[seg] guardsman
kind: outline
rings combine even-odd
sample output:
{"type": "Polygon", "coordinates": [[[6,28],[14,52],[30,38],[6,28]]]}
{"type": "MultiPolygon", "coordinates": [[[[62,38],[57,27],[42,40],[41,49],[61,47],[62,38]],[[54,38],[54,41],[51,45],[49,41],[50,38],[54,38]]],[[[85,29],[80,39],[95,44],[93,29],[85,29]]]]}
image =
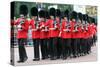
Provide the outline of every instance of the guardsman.
{"type": "Polygon", "coordinates": [[[84,56],[86,51],[86,35],[85,37],[86,30],[85,26],[86,20],[86,16],[87,15],[83,14],[82,15],[83,18],[82,18],[81,31],[82,32],[81,35],[81,56],[84,56]]]}
{"type": "Polygon", "coordinates": [[[94,17],[92,20],[93,24],[92,22],[92,28],[94,32],[93,33],[93,45],[97,44],[96,43],[97,37],[97,30],[96,21],[94,17]]]}
{"type": "Polygon", "coordinates": [[[55,20],[57,24],[58,29],[57,29],[55,33],[56,34],[57,42],[56,40],[57,52],[57,59],[59,59],[61,55],[61,40],[59,36],[60,30],[60,23],[61,25],[60,21],[61,13],[60,9],[56,9],[56,16],[55,20]]]}
{"type": "Polygon", "coordinates": [[[26,52],[25,48],[25,44],[28,44],[26,42],[28,41],[26,40],[28,36],[28,32],[29,24],[28,20],[26,20],[27,12],[28,14],[28,9],[26,5],[21,5],[20,8],[20,19],[19,17],[15,23],[15,25],[17,25],[18,32],[17,35],[18,41],[19,55],[19,62],[18,60],[19,64],[21,62],[25,62],[27,59],[28,58],[26,52]]]}
{"type": "Polygon", "coordinates": [[[88,24],[88,32],[87,30],[88,34],[88,38],[87,49],[87,54],[91,53],[91,47],[93,43],[92,44],[93,33],[94,31],[92,25],[92,17],[87,18],[89,19],[88,24]]]}
{"type": "Polygon", "coordinates": [[[70,19],[71,31],[71,44],[73,56],[73,58],[76,58],[77,56],[77,42],[76,35],[74,35],[78,32],[77,27],[77,13],[75,11],[72,11],[71,15],[70,13],[70,19]]]}
{"type": "Polygon", "coordinates": [[[92,18],[91,26],[92,30],[91,35],[92,33],[91,42],[92,40],[91,46],[95,45],[94,44],[94,37],[95,29],[94,22],[94,18],[92,18]]]}
{"type": "Polygon", "coordinates": [[[38,15],[38,9],[36,7],[32,7],[31,10],[31,17],[30,24],[32,31],[32,36],[34,49],[34,57],[33,61],[39,61],[40,60],[39,47],[40,33],[39,26],[39,22],[37,21],[38,15]]]}
{"type": "Polygon", "coordinates": [[[75,34],[77,39],[77,55],[78,57],[81,56],[81,46],[82,34],[81,36],[82,32],[82,26],[81,28],[82,20],[82,13],[78,13],[77,20],[78,27],[77,28],[78,32],[75,34]]]}
{"type": "Polygon", "coordinates": [[[50,56],[50,52],[49,41],[49,23],[50,17],[48,11],[45,11],[45,16],[46,22],[45,26],[46,30],[45,37],[46,35],[46,39],[47,51],[47,55],[48,59],[50,56]]]}
{"type": "Polygon", "coordinates": [[[56,40],[56,33],[55,33],[58,28],[57,27],[57,23],[55,21],[55,10],[56,12],[55,8],[50,8],[49,11],[50,18],[49,23],[49,36],[50,40],[49,40],[50,54],[50,59],[53,60],[57,59],[57,55],[56,42],[57,38],[56,40]]]}
{"type": "Polygon", "coordinates": [[[69,19],[69,12],[70,11],[66,10],[64,11],[64,15],[61,20],[62,21],[61,30],[60,35],[61,33],[62,43],[62,58],[63,60],[67,59],[67,57],[71,56],[71,27],[69,26],[71,26],[69,22],[68,23],[69,19]]]}
{"type": "Polygon", "coordinates": [[[45,13],[47,13],[43,10],[40,10],[39,12],[40,24],[40,42],[41,48],[42,60],[47,59],[48,58],[47,47],[46,38],[47,38],[46,34],[47,36],[47,31],[45,19],[45,13]]]}
{"type": "Polygon", "coordinates": [[[89,30],[89,26],[88,21],[89,23],[88,19],[88,15],[86,13],[84,17],[85,22],[84,27],[84,46],[83,46],[84,48],[83,52],[84,50],[84,54],[82,55],[87,55],[88,51],[88,48],[90,44],[89,43],[89,35],[90,37],[89,32],[90,28],[89,30]]]}

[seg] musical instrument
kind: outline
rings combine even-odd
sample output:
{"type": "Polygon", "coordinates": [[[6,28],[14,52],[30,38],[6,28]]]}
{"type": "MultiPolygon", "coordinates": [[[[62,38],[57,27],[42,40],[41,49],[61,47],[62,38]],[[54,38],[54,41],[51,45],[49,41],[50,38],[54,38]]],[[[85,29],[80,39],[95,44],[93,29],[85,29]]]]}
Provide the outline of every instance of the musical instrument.
{"type": "Polygon", "coordinates": [[[35,27],[38,31],[39,27],[39,22],[37,21],[35,21],[35,27]]]}
{"type": "Polygon", "coordinates": [[[53,24],[55,29],[57,29],[57,20],[56,22],[55,19],[53,24]]]}
{"type": "Polygon", "coordinates": [[[78,28],[79,26],[77,22],[74,26],[74,28],[73,32],[78,32],[78,28]]]}
{"type": "Polygon", "coordinates": [[[21,19],[17,27],[19,31],[22,30],[22,23],[23,25],[25,21],[24,20],[24,19],[21,19]]]}
{"type": "Polygon", "coordinates": [[[69,22],[67,25],[66,23],[66,32],[70,32],[70,28],[71,26],[69,22]]]}

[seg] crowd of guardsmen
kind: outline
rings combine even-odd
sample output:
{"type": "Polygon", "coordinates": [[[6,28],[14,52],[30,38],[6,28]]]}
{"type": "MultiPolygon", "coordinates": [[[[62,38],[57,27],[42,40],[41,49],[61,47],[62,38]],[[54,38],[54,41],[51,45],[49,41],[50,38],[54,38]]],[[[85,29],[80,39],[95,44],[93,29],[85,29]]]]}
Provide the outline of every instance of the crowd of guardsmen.
{"type": "MultiPolygon", "coordinates": [[[[76,58],[78,57],[87,55],[91,53],[91,48],[96,42],[97,27],[96,25],[95,18],[91,17],[86,14],[78,13],[74,11],[69,11],[66,9],[65,11],[61,11],[60,9],[51,8],[47,10],[42,9],[38,11],[39,10],[35,7],[32,7],[30,11],[31,15],[30,18],[32,19],[28,20],[27,20],[26,16],[27,18],[28,9],[26,5],[21,5],[19,11],[20,18],[19,18],[16,20],[13,19],[14,17],[13,13],[11,13],[12,19],[11,23],[13,24],[11,25],[16,25],[17,27],[17,37],[18,41],[19,57],[19,63],[21,62],[25,62],[28,58],[25,48],[26,41],[28,37],[28,33],[29,27],[29,25],[32,32],[32,36],[34,53],[31,53],[35,56],[34,57],[33,61],[38,61],[42,59],[42,60],[49,59],[51,60],[62,59],[64,60],[68,58],[76,58]],[[41,59],[40,56],[40,52],[41,50],[41,59]],[[39,48],[40,46],[40,49],[39,48]]],[[[13,12],[13,7],[12,10],[13,12]]]]}

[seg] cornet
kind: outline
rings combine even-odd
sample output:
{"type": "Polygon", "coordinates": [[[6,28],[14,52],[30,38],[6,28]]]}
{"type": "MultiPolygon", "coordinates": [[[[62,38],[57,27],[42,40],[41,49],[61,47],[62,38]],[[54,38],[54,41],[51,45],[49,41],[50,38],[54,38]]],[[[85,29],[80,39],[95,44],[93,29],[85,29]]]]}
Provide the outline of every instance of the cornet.
{"type": "Polygon", "coordinates": [[[70,24],[67,24],[66,27],[66,31],[69,32],[70,32],[70,28],[69,30],[70,26],[71,28],[70,24]]]}
{"type": "Polygon", "coordinates": [[[18,26],[17,25],[18,30],[22,30],[22,24],[24,24],[24,19],[21,19],[18,26]]]}

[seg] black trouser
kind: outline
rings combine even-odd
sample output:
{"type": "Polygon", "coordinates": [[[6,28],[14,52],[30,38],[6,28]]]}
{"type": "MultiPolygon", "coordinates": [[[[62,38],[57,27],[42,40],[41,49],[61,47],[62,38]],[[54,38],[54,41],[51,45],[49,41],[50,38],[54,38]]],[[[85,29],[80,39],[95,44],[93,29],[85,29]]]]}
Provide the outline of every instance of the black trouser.
{"type": "Polygon", "coordinates": [[[40,40],[41,50],[42,58],[46,59],[48,57],[47,48],[47,40],[46,39],[42,39],[40,40]]]}
{"type": "Polygon", "coordinates": [[[57,53],[56,40],[58,39],[54,38],[50,38],[49,42],[50,52],[50,57],[51,59],[57,57],[57,53]]]}
{"type": "Polygon", "coordinates": [[[26,39],[21,39],[23,38],[19,39],[18,40],[18,44],[19,52],[19,56],[20,60],[22,60],[23,62],[24,58],[28,58],[27,57],[26,51],[24,46],[26,43],[26,39]]]}
{"type": "Polygon", "coordinates": [[[39,49],[39,41],[41,40],[37,39],[33,39],[34,52],[34,59],[40,58],[39,49]]]}
{"type": "Polygon", "coordinates": [[[93,35],[93,45],[92,46],[96,45],[97,37],[96,35],[93,35]]]}
{"type": "Polygon", "coordinates": [[[81,41],[81,51],[82,55],[85,54],[86,54],[86,49],[87,39],[82,38],[81,41]]]}
{"type": "Polygon", "coordinates": [[[47,39],[49,38],[45,39],[47,47],[46,50],[47,56],[48,58],[50,54],[49,53],[49,39],[47,39]]]}
{"type": "Polygon", "coordinates": [[[67,57],[66,58],[71,55],[71,39],[70,38],[68,39],[61,39],[63,40],[62,43],[62,53],[63,57],[67,57]]]}
{"type": "Polygon", "coordinates": [[[77,38],[77,55],[81,54],[81,39],[79,38],[77,38]]]}
{"type": "Polygon", "coordinates": [[[74,57],[77,56],[77,39],[73,39],[75,38],[71,39],[71,43],[72,53],[74,57]]]}
{"type": "Polygon", "coordinates": [[[60,58],[62,50],[62,39],[61,38],[57,38],[57,58],[60,58]]]}
{"type": "Polygon", "coordinates": [[[93,42],[95,43],[97,40],[97,36],[95,34],[93,37],[93,42]]]}
{"type": "Polygon", "coordinates": [[[86,49],[87,51],[85,52],[89,54],[90,51],[91,53],[91,46],[92,42],[91,44],[91,38],[88,38],[87,41],[87,46],[86,47],[88,48],[86,49]]]}
{"type": "Polygon", "coordinates": [[[46,39],[47,49],[47,54],[49,58],[50,56],[50,51],[49,40],[51,39],[46,39]]]}
{"type": "Polygon", "coordinates": [[[84,43],[84,39],[82,38],[80,38],[80,54],[81,56],[84,52],[83,51],[84,43]]]}

